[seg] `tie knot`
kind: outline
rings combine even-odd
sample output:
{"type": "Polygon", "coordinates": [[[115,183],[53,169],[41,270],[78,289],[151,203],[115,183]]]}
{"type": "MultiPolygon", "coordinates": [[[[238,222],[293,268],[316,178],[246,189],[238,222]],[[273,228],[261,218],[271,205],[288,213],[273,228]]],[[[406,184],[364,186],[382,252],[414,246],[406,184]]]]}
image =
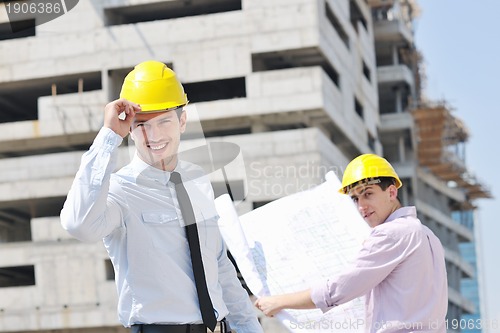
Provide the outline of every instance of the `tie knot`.
{"type": "Polygon", "coordinates": [[[172,172],[170,176],[170,180],[175,184],[177,185],[182,183],[181,175],[177,172],[172,172]]]}

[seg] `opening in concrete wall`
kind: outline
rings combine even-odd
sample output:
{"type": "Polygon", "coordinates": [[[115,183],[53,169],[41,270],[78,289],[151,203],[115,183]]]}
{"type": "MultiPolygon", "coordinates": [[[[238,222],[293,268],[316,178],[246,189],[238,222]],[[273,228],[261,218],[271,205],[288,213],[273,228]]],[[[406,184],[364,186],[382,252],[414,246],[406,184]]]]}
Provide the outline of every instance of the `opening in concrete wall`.
{"type": "Polygon", "coordinates": [[[379,96],[379,110],[380,114],[399,113],[404,112],[408,108],[410,100],[411,94],[410,87],[406,83],[400,84],[393,82],[394,83],[382,84],[378,84],[379,96]]]}
{"type": "Polygon", "coordinates": [[[32,140],[20,140],[0,142],[0,159],[18,157],[49,154],[72,151],[87,151],[95,137],[96,133],[92,132],[84,133],[85,134],[74,135],[70,137],[65,136],[42,138],[36,138],[32,140]]]}
{"type": "Polygon", "coordinates": [[[224,79],[217,80],[186,83],[182,84],[190,102],[191,103],[238,98],[246,97],[246,83],[244,77],[240,77],[236,78],[224,79]]]}
{"type": "Polygon", "coordinates": [[[31,228],[30,224],[31,216],[26,212],[13,207],[6,208],[0,209],[0,243],[20,242],[27,241],[31,241],[31,228]]]}
{"type": "Polygon", "coordinates": [[[234,135],[240,135],[253,133],[251,127],[240,127],[236,125],[232,128],[214,129],[210,129],[206,130],[204,129],[203,133],[206,138],[211,137],[218,137],[234,135]]]}
{"type": "Polygon", "coordinates": [[[398,60],[396,55],[393,55],[392,48],[393,47],[389,44],[384,44],[384,47],[378,47],[377,50],[380,49],[380,51],[376,52],[376,63],[378,67],[386,66],[390,66],[397,65],[399,61],[398,60]]]}
{"type": "Polygon", "coordinates": [[[35,23],[35,19],[30,19],[28,20],[16,21],[14,22],[0,23],[0,40],[4,40],[21,38],[28,37],[36,35],[35,23]],[[12,25],[15,25],[16,32],[13,32],[12,25]]]}
{"type": "Polygon", "coordinates": [[[39,217],[48,217],[59,216],[65,200],[65,197],[32,198],[6,202],[7,201],[0,202],[0,243],[26,242],[32,240],[31,225],[31,219],[39,217]]]}
{"type": "Polygon", "coordinates": [[[242,10],[242,5],[241,0],[199,0],[195,1],[185,0],[179,0],[175,1],[166,1],[141,5],[106,8],[104,11],[106,25],[110,26],[115,25],[170,19],[191,16],[196,16],[231,11],[242,10]]]}
{"type": "Polygon", "coordinates": [[[363,106],[359,100],[357,99],[359,98],[354,97],[354,109],[356,113],[360,118],[364,119],[364,110],[363,106]]]}
{"type": "Polygon", "coordinates": [[[107,281],[114,280],[115,278],[115,273],[114,268],[110,259],[105,259],[104,262],[106,278],[107,281]]]}
{"type": "MultiPolygon", "coordinates": [[[[129,72],[134,69],[131,67],[129,68],[121,68],[108,70],[109,85],[108,86],[108,99],[111,101],[119,98],[120,93],[124,79],[129,72]]],[[[168,67],[173,68],[169,64],[168,67]]]]}
{"type": "Polygon", "coordinates": [[[341,87],[339,82],[340,78],[338,72],[319,48],[311,47],[312,48],[291,49],[279,51],[260,53],[256,53],[252,54],[252,71],[256,72],[273,70],[291,68],[320,66],[325,72],[337,87],[341,87]]]}
{"type": "Polygon", "coordinates": [[[378,67],[385,66],[405,65],[410,69],[412,69],[411,57],[415,55],[414,50],[409,46],[399,45],[395,45],[391,42],[377,41],[376,46],[376,63],[378,67]]]}
{"type": "MultiPolygon", "coordinates": [[[[402,187],[398,189],[398,194],[397,196],[403,206],[413,206],[416,204],[414,200],[413,189],[412,184],[412,180],[411,178],[403,177],[400,176],[401,182],[402,180],[403,185],[402,187]]],[[[394,162],[388,158],[385,154],[385,149],[384,152],[384,157],[385,157],[392,163],[394,162]]]]}
{"type": "Polygon", "coordinates": [[[305,123],[299,122],[297,123],[292,123],[274,124],[270,124],[268,125],[269,131],[281,131],[290,130],[307,128],[308,127],[305,123]]]}
{"type": "Polygon", "coordinates": [[[351,23],[356,31],[358,31],[358,21],[363,27],[367,32],[368,28],[367,20],[363,14],[356,0],[350,0],[349,6],[350,8],[350,19],[351,23]]]}
{"type": "Polygon", "coordinates": [[[35,269],[34,265],[25,265],[27,266],[4,267],[0,267],[0,288],[11,287],[36,285],[35,276],[35,269]]]}
{"type": "Polygon", "coordinates": [[[339,37],[348,49],[350,48],[349,42],[349,38],[345,30],[331,7],[328,2],[325,1],[325,10],[326,16],[329,22],[330,22],[334,29],[337,33],[339,37]]]}
{"type": "Polygon", "coordinates": [[[369,132],[368,133],[368,139],[367,143],[371,150],[374,151],[375,151],[375,146],[376,140],[374,136],[369,132]]]}
{"type": "Polygon", "coordinates": [[[352,142],[352,140],[347,137],[345,133],[346,133],[347,129],[343,128],[343,124],[341,124],[334,122],[323,123],[322,127],[332,143],[334,143],[341,152],[345,155],[353,158],[361,154],[361,152],[357,146],[352,142]]]}
{"type": "MultiPolygon", "coordinates": [[[[403,163],[408,162],[413,160],[412,153],[414,149],[412,139],[412,134],[410,129],[405,129],[396,131],[394,130],[381,132],[379,135],[380,140],[384,148],[384,157],[388,159],[389,161],[397,163],[403,163]]],[[[384,118],[380,119],[383,123],[384,118]]]]}
{"type": "Polygon", "coordinates": [[[369,68],[364,60],[362,60],[362,71],[365,78],[370,82],[371,82],[371,72],[369,68]]]}
{"type": "Polygon", "coordinates": [[[101,76],[101,72],[89,72],[85,73],[74,74],[21,81],[13,81],[0,84],[0,110],[3,110],[0,114],[0,123],[33,120],[38,119],[38,98],[44,96],[67,94],[87,91],[98,90],[102,89],[101,76]]]}

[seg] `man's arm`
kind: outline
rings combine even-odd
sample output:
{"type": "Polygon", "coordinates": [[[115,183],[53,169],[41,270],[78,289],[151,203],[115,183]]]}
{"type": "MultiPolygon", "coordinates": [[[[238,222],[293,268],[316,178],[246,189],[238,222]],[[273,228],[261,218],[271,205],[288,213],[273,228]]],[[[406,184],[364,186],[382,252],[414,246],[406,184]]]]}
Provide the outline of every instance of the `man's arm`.
{"type": "Polygon", "coordinates": [[[354,265],[343,273],[337,276],[327,279],[307,290],[294,293],[262,297],[255,302],[256,307],[262,310],[266,315],[271,316],[284,309],[308,309],[319,308],[325,311],[333,307],[347,302],[361,296],[365,295],[388,276],[392,271],[405,257],[405,244],[388,236],[384,233],[372,232],[371,236],[367,239],[356,260],[354,265]]]}
{"type": "Polygon", "coordinates": [[[251,302],[247,293],[240,283],[234,266],[226,254],[227,248],[223,242],[223,248],[219,260],[219,281],[223,290],[223,299],[229,311],[227,318],[231,327],[235,329],[239,333],[263,333],[262,327],[258,321],[256,311],[251,302]]]}
{"type": "Polygon", "coordinates": [[[313,302],[311,298],[311,290],[307,289],[299,292],[292,293],[273,296],[267,296],[261,297],[255,302],[255,306],[263,312],[267,316],[271,317],[280,311],[284,309],[313,309],[317,307],[313,302]]]}
{"type": "Polygon", "coordinates": [[[136,111],[141,109],[136,105],[125,100],[118,100],[108,104],[105,109],[104,126],[99,132],[89,150],[82,157],[81,163],[60,215],[63,228],[76,238],[85,241],[97,241],[110,234],[113,230],[121,225],[122,219],[120,205],[109,197],[110,176],[116,165],[116,150],[127,133],[136,111]],[[123,111],[126,115],[124,119],[118,117],[123,111]]]}

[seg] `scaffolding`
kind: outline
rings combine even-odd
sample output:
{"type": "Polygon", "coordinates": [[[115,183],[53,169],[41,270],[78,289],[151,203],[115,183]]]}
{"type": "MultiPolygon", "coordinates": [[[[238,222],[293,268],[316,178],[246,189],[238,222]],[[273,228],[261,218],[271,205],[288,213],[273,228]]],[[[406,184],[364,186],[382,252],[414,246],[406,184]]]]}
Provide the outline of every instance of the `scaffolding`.
{"type": "Polygon", "coordinates": [[[464,163],[465,157],[464,143],[469,139],[469,133],[466,127],[462,121],[452,115],[450,107],[443,102],[439,102],[434,105],[426,104],[415,108],[412,112],[416,127],[418,162],[424,167],[439,178],[456,187],[463,188],[466,192],[468,201],[467,206],[472,206],[471,201],[480,198],[491,198],[492,196],[489,190],[476,179],[473,175],[469,173],[464,163]]]}

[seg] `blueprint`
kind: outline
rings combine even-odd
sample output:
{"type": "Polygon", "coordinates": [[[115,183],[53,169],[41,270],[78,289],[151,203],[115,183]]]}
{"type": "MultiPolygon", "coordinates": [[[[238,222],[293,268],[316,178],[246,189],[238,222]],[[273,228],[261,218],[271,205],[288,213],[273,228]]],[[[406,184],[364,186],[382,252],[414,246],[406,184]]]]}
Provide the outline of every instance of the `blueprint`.
{"type": "MultiPolygon", "coordinates": [[[[221,232],[250,290],[257,296],[272,295],[304,290],[316,283],[338,274],[349,265],[356,255],[369,232],[369,228],[359,215],[350,198],[337,192],[341,184],[335,174],[328,173],[325,182],[311,189],[282,198],[238,217],[231,200],[227,194],[216,199],[217,209],[221,217],[219,224],[221,232]]],[[[324,313],[320,310],[285,310],[276,315],[291,332],[362,332],[364,328],[364,298],[358,298],[324,313]]]]}

